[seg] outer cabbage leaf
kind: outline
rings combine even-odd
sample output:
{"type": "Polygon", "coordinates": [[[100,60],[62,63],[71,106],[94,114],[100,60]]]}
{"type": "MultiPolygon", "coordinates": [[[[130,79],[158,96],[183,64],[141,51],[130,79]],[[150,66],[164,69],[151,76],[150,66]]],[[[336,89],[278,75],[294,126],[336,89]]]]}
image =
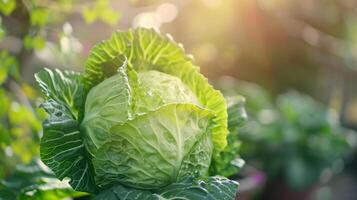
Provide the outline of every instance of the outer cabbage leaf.
{"type": "Polygon", "coordinates": [[[44,135],[41,139],[40,148],[41,159],[48,167],[52,169],[56,176],[61,180],[67,177],[71,179],[69,183],[75,190],[80,191],[92,192],[95,191],[95,186],[90,161],[87,157],[87,153],[84,147],[82,136],[78,130],[78,123],[69,113],[67,108],[53,100],[49,100],[42,104],[42,105],[46,111],[50,115],[48,119],[43,122],[44,135]]]}
{"type": "MultiPolygon", "coordinates": [[[[138,72],[146,70],[154,70],[169,74],[178,77],[183,83],[187,85],[196,96],[201,106],[212,111],[215,116],[214,121],[214,125],[212,133],[212,138],[216,152],[223,150],[227,143],[226,138],[228,133],[227,128],[227,120],[226,103],[221,93],[212,87],[204,76],[200,74],[198,67],[192,64],[192,60],[190,56],[186,54],[181,45],[174,42],[170,36],[163,36],[152,29],[139,28],[135,30],[131,30],[124,32],[116,32],[110,39],[99,44],[93,48],[86,63],[84,78],[83,80],[88,90],[112,74],[108,73],[107,68],[114,69],[120,66],[111,61],[123,56],[127,59],[128,69],[138,72]]],[[[113,72],[116,70],[108,70],[113,72]]]]}
{"type": "Polygon", "coordinates": [[[94,200],[171,200],[175,199],[188,200],[234,200],[237,194],[238,184],[237,182],[224,178],[220,177],[210,177],[202,180],[186,179],[181,182],[172,184],[157,191],[152,192],[145,190],[139,190],[125,187],[120,185],[116,186],[104,191],[94,198],[94,200]]]}
{"type": "Polygon", "coordinates": [[[227,138],[228,144],[223,151],[220,152],[218,158],[214,159],[210,167],[210,175],[219,175],[229,177],[237,174],[241,168],[245,163],[239,156],[240,146],[241,148],[241,143],[238,138],[238,128],[242,126],[247,119],[247,115],[244,107],[245,99],[241,96],[233,96],[229,97],[226,97],[228,106],[228,126],[230,133],[227,138]]]}
{"type": "Polygon", "coordinates": [[[38,84],[43,92],[47,98],[55,99],[54,100],[66,106],[75,118],[78,119],[79,112],[83,110],[84,100],[85,102],[85,95],[84,88],[80,83],[79,85],[80,79],[80,74],[72,71],[66,71],[62,72],[57,69],[53,71],[46,68],[35,74],[35,78],[38,84]]]}
{"type": "Polygon", "coordinates": [[[72,189],[68,183],[59,181],[49,170],[48,168],[43,165],[40,161],[30,163],[29,165],[17,165],[15,173],[5,180],[0,180],[0,199],[14,199],[25,200],[29,199],[33,200],[48,199],[56,199],[74,197],[79,197],[87,194],[80,192],[76,192],[72,189]]]}
{"type": "Polygon", "coordinates": [[[207,171],[211,160],[212,148],[210,137],[212,116],[210,111],[200,108],[192,104],[169,104],[155,111],[149,112],[143,115],[137,116],[133,119],[121,124],[112,127],[110,131],[110,140],[102,146],[92,160],[96,176],[96,183],[101,187],[120,183],[130,187],[150,189],[163,187],[184,177],[192,175],[203,176],[207,171]]]}
{"type": "Polygon", "coordinates": [[[74,105],[79,105],[84,102],[83,89],[77,82],[77,74],[70,72],[62,73],[57,69],[55,73],[47,69],[36,74],[36,79],[49,99],[44,102],[42,106],[49,115],[48,119],[43,122],[43,137],[41,138],[40,151],[42,161],[55,173],[56,177],[62,180],[67,176],[71,179],[69,183],[75,190],[91,192],[95,191],[95,187],[91,164],[89,159],[80,133],[78,129],[79,124],[76,117],[78,113],[76,109],[80,107],[74,105]]]}

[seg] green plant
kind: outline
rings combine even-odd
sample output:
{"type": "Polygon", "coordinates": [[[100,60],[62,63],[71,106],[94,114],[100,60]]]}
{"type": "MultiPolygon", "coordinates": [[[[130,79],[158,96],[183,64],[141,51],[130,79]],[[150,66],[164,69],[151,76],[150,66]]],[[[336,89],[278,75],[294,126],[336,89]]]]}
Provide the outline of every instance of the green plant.
{"type": "MultiPolygon", "coordinates": [[[[161,35],[153,30],[143,29],[114,33],[110,39],[99,44],[92,49],[85,65],[84,74],[66,71],[44,69],[35,75],[37,82],[46,96],[46,101],[41,105],[50,116],[43,123],[44,135],[41,141],[41,160],[51,168],[59,179],[70,177],[70,184],[75,190],[98,194],[97,198],[120,199],[127,194],[127,199],[170,199],[174,198],[197,199],[234,199],[238,183],[221,177],[207,177],[211,162],[216,164],[220,159],[220,153],[227,147],[227,104],[221,93],[213,88],[199,72],[199,68],[192,64],[192,59],[184,51],[182,47],[173,41],[171,37],[161,35]]],[[[235,100],[231,107],[239,110],[232,112],[231,117],[242,120],[242,102],[235,100]]],[[[241,123],[230,123],[232,130],[241,123]]]]}
{"type": "Polygon", "coordinates": [[[4,200],[11,199],[16,199],[23,200],[30,199],[34,200],[51,199],[62,199],[68,197],[79,197],[87,195],[82,192],[76,192],[70,187],[68,183],[59,181],[50,171],[47,167],[42,164],[40,160],[36,160],[26,165],[20,165],[16,166],[15,172],[5,180],[0,180],[0,199],[4,200]]]}
{"type": "Polygon", "coordinates": [[[265,171],[268,177],[268,181],[279,181],[283,180],[292,190],[302,190],[318,183],[323,173],[326,172],[338,173],[343,165],[343,158],[350,150],[352,140],[348,141],[349,135],[349,131],[339,125],[337,119],[330,110],[307,95],[301,94],[295,91],[291,91],[278,96],[275,104],[268,92],[256,85],[239,81],[232,84],[224,84],[223,92],[230,95],[237,93],[244,95],[247,99],[247,103],[246,107],[248,114],[249,120],[244,127],[240,129],[240,139],[242,142],[240,153],[246,161],[252,165],[265,171]]]}

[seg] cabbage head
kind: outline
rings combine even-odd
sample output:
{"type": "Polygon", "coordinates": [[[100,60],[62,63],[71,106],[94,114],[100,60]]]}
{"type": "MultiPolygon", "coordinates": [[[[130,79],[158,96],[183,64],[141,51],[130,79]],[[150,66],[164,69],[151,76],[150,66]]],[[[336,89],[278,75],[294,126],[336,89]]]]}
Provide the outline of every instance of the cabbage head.
{"type": "Polygon", "coordinates": [[[41,141],[41,160],[51,168],[59,179],[68,177],[73,188],[78,190],[91,192],[109,188],[114,185],[139,190],[157,190],[184,181],[189,177],[205,177],[212,162],[227,145],[227,105],[221,93],[213,88],[199,71],[199,67],[194,65],[191,56],[186,54],[181,45],[173,41],[169,35],[164,36],[151,29],[140,28],[123,32],[115,32],[110,39],[100,43],[91,50],[82,74],[74,72],[44,69],[35,75],[37,82],[48,98],[41,106],[49,113],[48,119],[43,122],[44,135],[41,141]]]}

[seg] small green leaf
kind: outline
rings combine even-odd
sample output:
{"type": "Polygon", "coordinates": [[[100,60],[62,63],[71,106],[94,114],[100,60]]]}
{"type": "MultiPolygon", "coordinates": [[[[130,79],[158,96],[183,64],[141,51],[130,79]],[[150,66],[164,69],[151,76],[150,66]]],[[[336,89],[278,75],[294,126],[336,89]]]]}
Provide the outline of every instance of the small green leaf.
{"type": "Polygon", "coordinates": [[[16,0],[1,0],[0,3],[0,12],[6,16],[8,16],[15,10],[16,6],[16,0]]]}
{"type": "Polygon", "coordinates": [[[9,77],[7,76],[11,76],[16,79],[17,77],[18,79],[18,63],[16,59],[7,52],[5,51],[0,51],[0,85],[9,77]]]}
{"type": "Polygon", "coordinates": [[[24,41],[24,46],[26,49],[30,49],[41,50],[45,47],[46,42],[43,37],[37,36],[31,36],[27,35],[27,37],[26,35],[24,39],[23,43],[24,41]]]}
{"type": "Polygon", "coordinates": [[[30,14],[30,21],[32,26],[37,26],[41,27],[46,25],[49,19],[49,14],[50,14],[49,10],[41,8],[39,8],[32,10],[32,12],[30,14]]]}
{"type": "Polygon", "coordinates": [[[89,8],[90,7],[85,7],[82,12],[82,15],[85,20],[85,22],[89,24],[94,23],[97,19],[98,18],[97,13],[96,11],[89,8]]]}
{"type": "Polygon", "coordinates": [[[109,4],[110,2],[107,0],[97,0],[94,6],[90,7],[85,7],[82,12],[82,15],[86,22],[90,24],[95,22],[95,21],[99,19],[106,23],[110,25],[116,25],[121,15],[120,13],[115,11],[111,8],[109,4]]]}
{"type": "Polygon", "coordinates": [[[38,84],[43,92],[47,98],[50,98],[60,102],[67,107],[76,120],[80,117],[79,112],[84,109],[85,95],[83,86],[79,82],[80,77],[79,73],[71,71],[66,71],[62,72],[57,69],[53,71],[46,68],[35,74],[35,78],[38,84]]]}

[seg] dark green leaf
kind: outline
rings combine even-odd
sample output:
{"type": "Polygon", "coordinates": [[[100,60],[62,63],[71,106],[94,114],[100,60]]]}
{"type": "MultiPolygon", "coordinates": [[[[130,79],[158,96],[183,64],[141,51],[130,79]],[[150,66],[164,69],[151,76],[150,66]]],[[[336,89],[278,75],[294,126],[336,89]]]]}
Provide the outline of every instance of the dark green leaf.
{"type": "Polygon", "coordinates": [[[69,183],[59,181],[47,168],[40,163],[40,161],[37,161],[25,166],[21,165],[17,166],[15,173],[5,180],[0,181],[0,200],[9,200],[18,199],[22,200],[29,199],[33,200],[48,199],[55,199],[73,197],[77,197],[82,196],[87,194],[75,191],[67,184],[69,183]]]}
{"type": "Polygon", "coordinates": [[[44,135],[41,141],[41,158],[43,162],[53,170],[57,178],[62,179],[68,177],[71,179],[69,183],[77,191],[95,192],[95,184],[93,178],[93,174],[90,162],[87,155],[81,135],[78,129],[78,123],[72,116],[67,107],[51,99],[43,103],[42,106],[50,116],[43,124],[44,131],[44,135]]]}
{"type": "Polygon", "coordinates": [[[49,115],[49,118],[43,122],[44,134],[42,139],[40,148],[42,161],[51,168],[57,177],[62,180],[67,177],[71,179],[69,183],[75,190],[82,191],[95,192],[95,187],[91,165],[87,155],[79,128],[79,124],[78,119],[82,113],[81,110],[85,100],[84,88],[79,83],[79,74],[72,72],[62,72],[58,70],[52,71],[48,69],[44,69],[35,75],[36,80],[44,93],[50,99],[41,105],[49,115]]]}
{"type": "Polygon", "coordinates": [[[85,95],[83,85],[79,84],[80,74],[70,71],[61,72],[61,71],[57,69],[53,71],[46,68],[35,74],[35,78],[40,87],[45,95],[49,98],[51,98],[63,105],[65,105],[75,119],[79,119],[79,113],[83,108],[85,100],[85,95]]]}
{"type": "Polygon", "coordinates": [[[146,190],[139,190],[132,188],[127,188],[123,186],[119,185],[106,190],[105,190],[95,197],[94,200],[158,200],[159,198],[151,193],[150,191],[146,190]]]}
{"type": "Polygon", "coordinates": [[[141,190],[126,188],[122,186],[117,186],[113,187],[108,190],[104,191],[94,198],[97,200],[171,200],[175,199],[188,200],[234,200],[236,197],[238,187],[238,183],[234,181],[225,178],[219,177],[211,177],[201,180],[187,179],[179,183],[174,183],[155,192],[151,192],[147,190],[141,190]]]}

